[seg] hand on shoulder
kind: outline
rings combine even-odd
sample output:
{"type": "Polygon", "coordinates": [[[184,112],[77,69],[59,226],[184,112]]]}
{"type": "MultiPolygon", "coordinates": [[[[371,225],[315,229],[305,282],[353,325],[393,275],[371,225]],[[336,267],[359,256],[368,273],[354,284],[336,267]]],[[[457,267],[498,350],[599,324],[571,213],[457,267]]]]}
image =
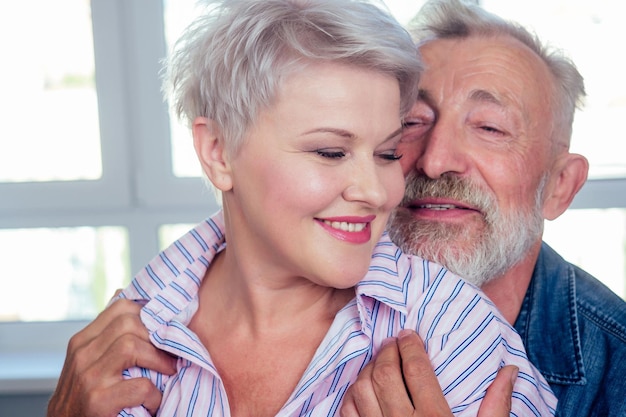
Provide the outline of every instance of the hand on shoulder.
{"type": "Polygon", "coordinates": [[[136,365],[167,374],[173,374],[175,370],[175,360],[169,355],[153,346],[149,339],[147,330],[143,325],[139,317],[141,306],[129,300],[121,299],[114,302],[86,327],[71,338],[69,342],[65,362],[56,388],[48,404],[47,417],[104,417],[115,416],[124,408],[143,404],[152,414],[156,414],[161,400],[161,393],[148,379],[142,378],[123,380],[122,371],[136,365]]]}

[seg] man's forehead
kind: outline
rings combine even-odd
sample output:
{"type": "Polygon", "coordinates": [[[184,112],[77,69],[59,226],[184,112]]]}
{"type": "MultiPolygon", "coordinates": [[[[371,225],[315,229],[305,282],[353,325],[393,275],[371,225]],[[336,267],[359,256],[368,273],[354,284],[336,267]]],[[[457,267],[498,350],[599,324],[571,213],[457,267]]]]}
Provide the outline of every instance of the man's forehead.
{"type": "Polygon", "coordinates": [[[545,88],[550,81],[545,65],[536,54],[520,42],[508,36],[486,37],[473,36],[468,38],[456,39],[445,39],[433,41],[421,47],[422,54],[425,64],[425,70],[420,80],[420,100],[431,102],[455,95],[457,99],[502,105],[541,93],[538,88],[545,88]]]}
{"type": "Polygon", "coordinates": [[[535,67],[545,65],[534,51],[520,41],[508,35],[486,36],[480,36],[476,35],[465,38],[438,39],[421,46],[420,51],[425,64],[425,74],[432,70],[453,69],[457,68],[461,71],[489,71],[522,69],[526,71],[536,69],[535,67]]]}
{"type": "Polygon", "coordinates": [[[454,100],[459,100],[475,104],[489,104],[501,107],[506,107],[510,105],[512,101],[517,101],[516,95],[511,94],[507,89],[499,90],[492,85],[484,85],[484,89],[480,84],[471,84],[466,88],[453,90],[448,93],[442,92],[440,88],[435,89],[427,84],[420,86],[417,101],[425,103],[429,105],[434,105],[438,102],[454,96],[454,100]]]}

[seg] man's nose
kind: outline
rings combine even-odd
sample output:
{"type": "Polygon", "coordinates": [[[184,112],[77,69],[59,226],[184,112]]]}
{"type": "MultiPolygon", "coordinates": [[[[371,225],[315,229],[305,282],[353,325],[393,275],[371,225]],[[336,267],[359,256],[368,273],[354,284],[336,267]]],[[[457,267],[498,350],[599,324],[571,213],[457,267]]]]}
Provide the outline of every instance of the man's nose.
{"type": "Polygon", "coordinates": [[[443,174],[450,173],[461,174],[467,170],[469,151],[467,148],[462,127],[457,127],[453,124],[440,119],[427,135],[422,140],[415,144],[418,148],[417,154],[414,157],[414,169],[433,179],[440,178],[443,174]]]}

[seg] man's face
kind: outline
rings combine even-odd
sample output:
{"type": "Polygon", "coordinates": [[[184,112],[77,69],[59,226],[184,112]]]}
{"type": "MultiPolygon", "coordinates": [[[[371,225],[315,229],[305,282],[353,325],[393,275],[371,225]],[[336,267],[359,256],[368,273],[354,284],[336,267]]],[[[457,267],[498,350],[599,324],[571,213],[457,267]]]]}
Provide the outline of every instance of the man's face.
{"type": "Polygon", "coordinates": [[[517,41],[507,37],[438,40],[420,48],[427,68],[420,81],[420,97],[406,119],[407,125],[399,150],[403,157],[401,161],[407,180],[405,198],[391,220],[392,237],[404,250],[438,262],[479,285],[502,274],[521,259],[531,246],[540,240],[543,226],[543,210],[542,190],[548,179],[553,157],[550,139],[552,132],[550,103],[553,81],[545,65],[528,49],[517,41]]]}

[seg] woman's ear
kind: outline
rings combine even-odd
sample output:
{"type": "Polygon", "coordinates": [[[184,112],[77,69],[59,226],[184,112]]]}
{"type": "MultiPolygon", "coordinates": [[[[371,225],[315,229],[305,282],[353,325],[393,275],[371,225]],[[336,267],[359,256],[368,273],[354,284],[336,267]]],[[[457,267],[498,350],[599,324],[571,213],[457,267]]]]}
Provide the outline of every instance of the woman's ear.
{"type": "Polygon", "coordinates": [[[224,140],[217,125],[213,120],[203,117],[198,117],[193,121],[192,128],[194,147],[204,172],[207,177],[216,188],[222,191],[229,191],[232,187],[232,182],[231,169],[228,160],[228,154],[224,145],[224,140]]]}
{"type": "Polygon", "coordinates": [[[589,167],[587,159],[581,155],[567,153],[557,162],[556,169],[552,174],[553,177],[549,186],[549,194],[546,195],[543,208],[543,214],[545,219],[553,220],[560,216],[569,207],[575,196],[585,183],[587,178],[589,167]]]}

